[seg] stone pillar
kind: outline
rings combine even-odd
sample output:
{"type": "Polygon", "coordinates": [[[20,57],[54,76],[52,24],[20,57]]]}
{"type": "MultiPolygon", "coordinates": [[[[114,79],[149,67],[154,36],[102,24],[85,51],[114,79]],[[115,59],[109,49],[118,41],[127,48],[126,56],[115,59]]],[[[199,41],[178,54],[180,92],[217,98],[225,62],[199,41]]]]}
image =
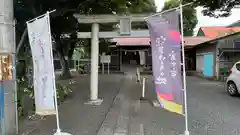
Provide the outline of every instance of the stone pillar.
{"type": "Polygon", "coordinates": [[[5,135],[10,135],[17,134],[18,128],[18,124],[16,100],[16,89],[15,60],[15,48],[16,50],[15,43],[15,30],[14,26],[13,5],[13,0],[1,0],[0,5],[0,54],[3,55],[9,55],[11,60],[12,60],[12,66],[11,77],[8,78],[2,81],[1,86],[1,90],[4,90],[4,126],[5,135]]]}
{"type": "Polygon", "coordinates": [[[98,99],[98,75],[99,59],[99,25],[98,23],[94,23],[93,25],[92,23],[92,31],[91,48],[91,81],[90,88],[91,92],[90,97],[90,102],[88,103],[96,105],[100,105],[102,101],[101,99],[98,99]]]}

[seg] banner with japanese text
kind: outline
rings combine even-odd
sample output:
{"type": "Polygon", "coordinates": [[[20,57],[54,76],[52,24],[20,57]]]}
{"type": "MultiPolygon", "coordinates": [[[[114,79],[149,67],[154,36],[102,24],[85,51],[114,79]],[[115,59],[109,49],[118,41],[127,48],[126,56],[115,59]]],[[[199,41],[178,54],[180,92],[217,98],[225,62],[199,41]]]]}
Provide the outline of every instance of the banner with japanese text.
{"type": "Polygon", "coordinates": [[[34,74],[33,81],[34,79],[34,93],[36,110],[36,114],[41,115],[52,115],[56,114],[54,98],[54,92],[56,92],[55,79],[54,67],[53,62],[52,45],[50,27],[50,23],[49,14],[45,14],[44,17],[37,19],[32,22],[28,22],[27,24],[29,39],[32,54],[34,74]]]}
{"type": "Polygon", "coordinates": [[[165,13],[161,15],[151,17],[147,19],[147,24],[149,29],[151,41],[152,59],[153,77],[154,75],[155,89],[158,100],[163,108],[176,113],[183,115],[184,113],[183,105],[184,101],[184,94],[182,81],[181,66],[181,52],[179,22],[179,12],[175,10],[175,11],[165,13]]]}

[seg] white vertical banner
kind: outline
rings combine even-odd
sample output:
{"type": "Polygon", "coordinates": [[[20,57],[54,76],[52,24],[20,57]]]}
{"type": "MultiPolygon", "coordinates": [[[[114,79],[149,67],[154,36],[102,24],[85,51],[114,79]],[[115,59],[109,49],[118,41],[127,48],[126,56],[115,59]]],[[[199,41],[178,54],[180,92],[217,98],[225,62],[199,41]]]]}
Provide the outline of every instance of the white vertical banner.
{"type": "Polygon", "coordinates": [[[56,113],[54,98],[55,90],[56,92],[55,79],[53,60],[52,47],[52,45],[50,27],[49,14],[45,14],[42,18],[38,18],[31,22],[27,22],[28,33],[32,54],[34,73],[34,92],[35,98],[36,114],[41,115],[55,115],[56,113]]]}

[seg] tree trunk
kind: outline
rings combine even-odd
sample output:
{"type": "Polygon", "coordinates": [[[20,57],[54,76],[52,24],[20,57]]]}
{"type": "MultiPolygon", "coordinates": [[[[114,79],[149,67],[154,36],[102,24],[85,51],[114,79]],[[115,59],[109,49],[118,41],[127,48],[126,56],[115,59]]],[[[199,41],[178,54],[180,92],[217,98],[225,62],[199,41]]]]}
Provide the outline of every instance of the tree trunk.
{"type": "Polygon", "coordinates": [[[18,44],[17,46],[16,53],[17,55],[23,45],[26,37],[27,35],[27,28],[25,28],[25,29],[18,44]]]}
{"type": "MultiPolygon", "coordinates": [[[[59,79],[67,79],[71,78],[71,74],[69,70],[69,66],[66,59],[65,59],[63,50],[63,46],[61,40],[59,38],[55,38],[55,45],[56,43],[55,47],[56,46],[55,50],[57,53],[59,57],[60,62],[62,70],[61,71],[61,75],[60,73],[59,79]]],[[[59,37],[61,36],[56,36],[59,37]]]]}
{"type": "Polygon", "coordinates": [[[58,51],[58,55],[60,60],[61,66],[62,68],[61,73],[59,77],[59,79],[67,79],[71,78],[71,74],[69,70],[69,67],[67,61],[64,57],[63,51],[58,51]]]}
{"type": "Polygon", "coordinates": [[[68,64],[70,68],[71,66],[71,62],[74,51],[75,47],[75,42],[71,42],[71,44],[70,48],[68,52],[68,64]]]}

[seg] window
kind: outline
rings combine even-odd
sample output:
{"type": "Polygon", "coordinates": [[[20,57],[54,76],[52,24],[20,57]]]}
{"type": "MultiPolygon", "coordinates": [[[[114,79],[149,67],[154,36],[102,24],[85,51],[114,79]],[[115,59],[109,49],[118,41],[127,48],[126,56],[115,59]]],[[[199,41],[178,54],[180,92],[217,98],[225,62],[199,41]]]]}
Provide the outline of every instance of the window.
{"type": "Polygon", "coordinates": [[[236,67],[239,72],[240,70],[240,63],[236,64],[236,67]]]}
{"type": "Polygon", "coordinates": [[[240,49],[240,41],[235,41],[234,44],[234,48],[239,49],[240,49]]]}
{"type": "Polygon", "coordinates": [[[230,56],[228,55],[224,55],[224,59],[225,61],[229,61],[230,60],[230,56]]]}

